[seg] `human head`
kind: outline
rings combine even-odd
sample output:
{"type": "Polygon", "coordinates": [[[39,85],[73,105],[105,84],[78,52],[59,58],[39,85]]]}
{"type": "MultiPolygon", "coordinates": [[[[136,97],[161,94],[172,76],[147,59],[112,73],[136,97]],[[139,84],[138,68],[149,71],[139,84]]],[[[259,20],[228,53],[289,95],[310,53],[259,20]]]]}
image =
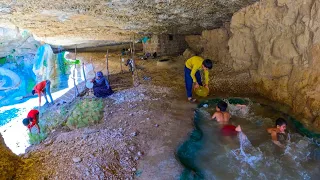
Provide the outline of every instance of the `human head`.
{"type": "Polygon", "coordinates": [[[224,112],[225,112],[228,106],[228,104],[227,103],[223,101],[219,101],[216,107],[217,108],[219,108],[217,110],[224,112]]]}
{"type": "Polygon", "coordinates": [[[32,95],[36,94],[35,93],[35,90],[32,90],[32,95]]]}
{"type": "Polygon", "coordinates": [[[213,64],[211,60],[209,59],[205,59],[202,64],[204,70],[205,69],[212,69],[213,64]]]}
{"type": "Polygon", "coordinates": [[[287,124],[286,120],[282,118],[278,118],[276,121],[276,127],[281,131],[279,132],[284,132],[286,129],[287,124]]]}
{"type": "Polygon", "coordinates": [[[103,77],[103,73],[100,71],[99,70],[96,74],[97,78],[102,78],[103,77]]]}
{"type": "Polygon", "coordinates": [[[30,122],[30,118],[26,118],[24,119],[23,120],[23,124],[26,126],[28,126],[30,122]]]}

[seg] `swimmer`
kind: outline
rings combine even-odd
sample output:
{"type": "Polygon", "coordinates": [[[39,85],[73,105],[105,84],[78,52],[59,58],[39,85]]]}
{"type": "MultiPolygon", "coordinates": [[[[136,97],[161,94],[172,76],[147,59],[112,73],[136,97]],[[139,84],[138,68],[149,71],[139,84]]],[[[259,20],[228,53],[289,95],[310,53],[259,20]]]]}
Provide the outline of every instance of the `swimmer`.
{"type": "Polygon", "coordinates": [[[278,118],[276,121],[276,127],[274,128],[268,128],[267,131],[270,135],[271,133],[272,142],[278,146],[282,148],[286,147],[280,142],[279,135],[285,135],[285,132],[287,124],[286,120],[285,120],[282,118],[278,118]]]}
{"type": "Polygon", "coordinates": [[[228,106],[227,102],[221,101],[219,102],[218,103],[216,107],[216,111],[213,115],[211,119],[214,120],[214,119],[221,124],[225,124],[228,123],[231,116],[229,112],[226,111],[228,106]]]}

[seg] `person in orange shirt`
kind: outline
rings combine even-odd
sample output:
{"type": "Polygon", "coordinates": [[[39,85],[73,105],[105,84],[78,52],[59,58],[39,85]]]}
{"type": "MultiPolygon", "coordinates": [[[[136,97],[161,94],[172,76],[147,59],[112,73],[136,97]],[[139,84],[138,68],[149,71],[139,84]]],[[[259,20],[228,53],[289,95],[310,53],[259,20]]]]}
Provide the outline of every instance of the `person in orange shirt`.
{"type": "Polygon", "coordinates": [[[39,100],[39,108],[41,105],[41,94],[42,92],[45,98],[46,102],[46,103],[50,103],[49,102],[46,95],[47,95],[47,93],[50,98],[52,104],[54,104],[53,100],[51,95],[50,88],[51,83],[50,80],[45,80],[37,84],[36,85],[33,89],[32,92],[33,96],[36,92],[38,94],[39,100]]]}
{"type": "Polygon", "coordinates": [[[39,112],[40,111],[34,109],[30,110],[27,116],[27,118],[23,119],[23,123],[29,130],[30,133],[32,128],[34,126],[36,126],[38,130],[38,133],[40,133],[40,126],[38,125],[39,119],[39,112]]]}

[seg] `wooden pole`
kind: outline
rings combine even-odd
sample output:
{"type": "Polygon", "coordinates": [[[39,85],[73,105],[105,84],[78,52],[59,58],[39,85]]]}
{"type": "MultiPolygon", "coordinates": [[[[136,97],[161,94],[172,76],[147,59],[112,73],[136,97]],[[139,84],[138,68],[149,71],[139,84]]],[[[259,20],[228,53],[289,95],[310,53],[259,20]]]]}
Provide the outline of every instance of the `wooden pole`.
{"type": "Polygon", "coordinates": [[[135,35],[134,35],[132,43],[132,50],[133,48],[132,53],[133,66],[134,72],[134,76],[136,76],[135,80],[136,80],[134,84],[136,85],[134,86],[138,86],[139,85],[139,81],[138,72],[136,68],[136,63],[134,58],[135,52],[135,35]]]}
{"type": "Polygon", "coordinates": [[[121,73],[123,73],[122,64],[122,56],[120,54],[119,58],[120,62],[121,73]]]}
{"type": "MultiPolygon", "coordinates": [[[[75,99],[79,93],[76,83],[75,75],[76,67],[76,63],[75,64],[73,74],[73,79],[75,91],[75,99]]],[[[75,48],[75,62],[76,62],[77,50],[77,45],[75,48]]]]}
{"type": "Polygon", "coordinates": [[[110,85],[109,78],[109,70],[108,61],[108,57],[109,53],[107,48],[106,60],[107,70],[107,79],[110,85]]]}
{"type": "Polygon", "coordinates": [[[84,65],[84,61],[82,64],[82,69],[84,77],[85,82],[86,84],[86,77],[84,65]]]}

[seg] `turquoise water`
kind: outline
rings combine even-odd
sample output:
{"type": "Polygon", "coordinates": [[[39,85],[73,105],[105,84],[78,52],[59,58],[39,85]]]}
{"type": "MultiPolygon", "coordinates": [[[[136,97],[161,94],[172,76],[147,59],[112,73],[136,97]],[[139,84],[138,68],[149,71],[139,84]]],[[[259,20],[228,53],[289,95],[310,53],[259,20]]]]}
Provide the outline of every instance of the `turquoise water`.
{"type": "Polygon", "coordinates": [[[275,120],[280,117],[288,119],[288,115],[278,111],[269,106],[257,103],[247,102],[248,108],[241,109],[233,105],[229,105],[229,111],[232,115],[230,123],[234,125],[241,125],[243,132],[233,137],[227,137],[221,136],[220,130],[221,126],[216,122],[211,120],[211,116],[215,110],[215,104],[218,101],[209,103],[207,108],[201,106],[195,113],[195,129],[191,134],[189,139],[178,148],[177,156],[181,162],[186,168],[182,174],[180,179],[318,179],[320,173],[319,169],[320,165],[320,150],[313,140],[296,133],[294,124],[289,121],[287,131],[289,135],[283,141],[287,146],[283,149],[279,148],[271,142],[271,138],[265,129],[275,126],[275,120]]]}

